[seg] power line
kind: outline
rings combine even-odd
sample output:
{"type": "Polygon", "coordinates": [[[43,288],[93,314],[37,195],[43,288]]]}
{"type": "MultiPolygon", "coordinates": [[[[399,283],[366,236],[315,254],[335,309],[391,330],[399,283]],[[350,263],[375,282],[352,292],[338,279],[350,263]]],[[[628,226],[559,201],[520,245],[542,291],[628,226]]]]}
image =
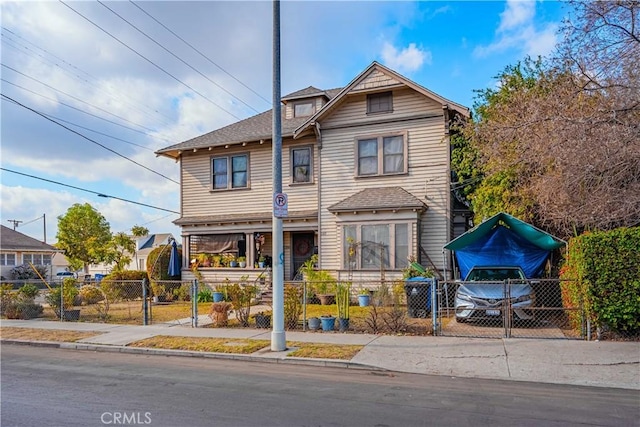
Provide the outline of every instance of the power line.
{"type": "Polygon", "coordinates": [[[143,165],[128,157],[123,155],[112,149],[66,126],[25,105],[3,94],[0,94],[4,98],[5,98],[26,109],[33,112],[38,115],[85,139],[103,148],[108,151],[113,153],[120,157],[121,157],[151,172],[177,184],[181,184],[179,182],[147,167],[148,166],[143,165]]]}
{"type": "Polygon", "coordinates": [[[238,97],[217,83],[212,80],[204,74],[182,59],[165,47],[159,43],[154,39],[145,33],[136,26],[99,0],[96,1],[117,16],[122,20],[128,24],[137,31],[143,35],[148,39],[171,55],[193,70],[213,84],[226,93],[239,101],[247,107],[256,113],[260,112],[254,108],[238,97]]]}
{"type": "MultiPolygon", "coordinates": [[[[170,124],[174,119],[147,105],[139,104],[147,109],[145,111],[137,105],[138,101],[134,104],[126,99],[133,100],[131,97],[115,88],[111,85],[108,86],[109,89],[113,89],[120,96],[114,96],[114,94],[105,90],[100,86],[94,82],[90,81],[86,78],[74,73],[74,71],[67,70],[56,62],[31,49],[23,43],[21,48],[27,51],[28,56],[37,57],[38,62],[51,64],[71,76],[71,78],[80,80],[93,87],[100,92],[115,100],[120,101],[137,111],[149,117],[152,117],[151,112],[163,118],[162,122],[166,125],[170,124]]],[[[5,31],[19,38],[25,42],[44,52],[72,69],[84,74],[95,81],[99,80],[96,77],[59,57],[54,54],[6,28],[2,26],[4,42],[18,51],[20,49],[7,42],[7,38],[13,42],[16,42],[5,34],[5,31]]]]}
{"type": "Polygon", "coordinates": [[[181,37],[142,8],[131,0],[129,0],[131,3],[145,14],[172,34],[203,57],[205,59],[218,68],[237,82],[250,91],[263,100],[269,105],[271,105],[271,101],[270,101],[251,88],[213,61],[203,53],[187,41],[181,37]]]}
{"type": "MultiPolygon", "coordinates": [[[[77,111],[120,127],[124,128],[128,130],[148,136],[152,136],[145,132],[116,122],[96,115],[53,98],[47,97],[43,95],[24,87],[14,83],[10,82],[5,79],[0,79],[1,81],[43,98],[77,111]]],[[[167,142],[173,144],[174,142],[161,138],[153,137],[153,138],[167,142]]]]}
{"type": "Polygon", "coordinates": [[[25,74],[5,64],[0,64],[4,67],[31,80],[41,84],[55,91],[63,94],[81,103],[85,104],[105,113],[124,121],[133,125],[139,126],[141,128],[150,132],[154,132],[154,129],[151,129],[110,112],[100,107],[94,105],[54,87],[47,84],[39,80],[25,74]]]}
{"type": "MultiPolygon", "coordinates": [[[[56,116],[41,112],[42,111],[33,110],[38,112],[38,113],[47,117],[55,119],[61,122],[69,124],[78,128],[86,130],[106,137],[126,143],[149,151],[153,152],[154,150],[148,147],[129,141],[107,134],[87,127],[82,126],[76,123],[65,120],[56,116]]],[[[15,102],[7,100],[11,102],[15,104],[15,102]]]]}
{"type": "Polygon", "coordinates": [[[109,195],[78,187],[47,179],[39,177],[0,167],[0,170],[44,181],[67,187],[90,193],[94,194],[100,197],[110,198],[151,208],[164,211],[169,212],[176,214],[180,214],[180,212],[175,211],[142,203],[118,197],[109,195]]]}
{"type": "Polygon", "coordinates": [[[91,20],[61,0],[59,2],[102,31],[131,51],[173,79],[177,81],[211,103],[238,120],[243,120],[237,116],[206,96],[173,75],[137,51],[91,20]]]}

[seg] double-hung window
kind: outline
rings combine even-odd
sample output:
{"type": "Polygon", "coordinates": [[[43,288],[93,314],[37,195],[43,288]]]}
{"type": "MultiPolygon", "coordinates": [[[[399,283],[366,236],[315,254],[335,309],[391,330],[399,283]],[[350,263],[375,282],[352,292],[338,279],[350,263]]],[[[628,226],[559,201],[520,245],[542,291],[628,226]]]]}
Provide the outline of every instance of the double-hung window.
{"type": "Polygon", "coordinates": [[[214,157],[212,160],[212,186],[214,190],[232,189],[239,188],[248,188],[248,154],[234,155],[220,157],[214,157]]]}
{"type": "Polygon", "coordinates": [[[367,114],[384,113],[393,112],[393,103],[392,92],[388,92],[376,93],[367,95],[367,114]]]}
{"type": "Polygon", "coordinates": [[[407,157],[406,134],[395,135],[362,138],[357,140],[356,148],[357,154],[357,176],[369,176],[388,175],[406,173],[407,169],[407,157]]]}
{"type": "Polygon", "coordinates": [[[0,254],[0,265],[5,266],[15,266],[16,264],[16,254],[14,253],[4,253],[0,254]]]}
{"type": "Polygon", "coordinates": [[[291,149],[292,183],[307,183],[312,182],[312,152],[311,147],[299,147],[291,149]]]}
{"type": "Polygon", "coordinates": [[[363,224],[343,225],[343,268],[348,269],[380,269],[381,267],[389,269],[401,269],[407,267],[409,251],[409,223],[373,224],[363,224]]]}
{"type": "Polygon", "coordinates": [[[51,265],[51,254],[28,253],[22,254],[23,264],[30,263],[37,265],[51,265]]]}

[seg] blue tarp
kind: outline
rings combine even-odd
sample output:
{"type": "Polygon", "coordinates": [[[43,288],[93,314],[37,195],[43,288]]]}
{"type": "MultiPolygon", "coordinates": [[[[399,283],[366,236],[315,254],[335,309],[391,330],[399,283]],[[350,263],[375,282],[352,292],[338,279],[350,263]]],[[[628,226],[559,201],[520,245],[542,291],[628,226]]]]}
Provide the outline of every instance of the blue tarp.
{"type": "Polygon", "coordinates": [[[537,277],[541,271],[550,253],[548,250],[540,248],[502,225],[497,225],[493,230],[474,242],[455,252],[462,279],[466,276],[470,269],[475,266],[520,266],[528,278],[537,277]]]}

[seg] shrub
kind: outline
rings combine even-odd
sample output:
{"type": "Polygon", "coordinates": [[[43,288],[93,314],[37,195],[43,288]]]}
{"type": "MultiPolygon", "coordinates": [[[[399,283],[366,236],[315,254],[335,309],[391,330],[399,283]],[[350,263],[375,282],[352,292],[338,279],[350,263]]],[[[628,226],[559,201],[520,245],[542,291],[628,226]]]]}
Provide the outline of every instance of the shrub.
{"type": "Polygon", "coordinates": [[[122,300],[132,300],[142,298],[142,280],[148,278],[146,271],[132,270],[113,272],[102,279],[100,283],[100,287],[109,298],[111,301],[122,300]]]}
{"type": "Polygon", "coordinates": [[[45,300],[52,308],[57,315],[60,316],[61,301],[64,310],[69,310],[76,304],[79,292],[74,278],[66,278],[59,287],[52,288],[50,292],[45,296],[45,300]]]}
{"type": "Polygon", "coordinates": [[[604,327],[625,335],[640,335],[640,250],[640,227],[620,228],[613,231],[589,233],[571,239],[566,260],[561,271],[561,278],[566,279],[574,279],[574,282],[563,282],[562,296],[564,304],[573,306],[583,302],[587,314],[600,328],[604,327]]]}
{"type": "Polygon", "coordinates": [[[92,285],[87,285],[80,288],[79,295],[83,304],[88,305],[95,304],[99,302],[104,300],[106,297],[103,291],[98,286],[92,285]]]}
{"type": "Polygon", "coordinates": [[[39,279],[41,275],[43,277],[47,275],[47,270],[45,266],[36,265],[34,266],[40,275],[37,274],[29,264],[22,264],[11,269],[10,275],[13,280],[18,280],[39,279]]]}
{"type": "Polygon", "coordinates": [[[33,302],[21,301],[10,303],[5,309],[5,316],[9,319],[21,319],[26,320],[40,316],[43,312],[43,306],[39,304],[33,302]]]}
{"type": "Polygon", "coordinates": [[[29,301],[33,302],[34,299],[38,296],[39,292],[39,290],[37,286],[33,284],[25,284],[18,290],[18,294],[20,298],[24,299],[25,301],[29,301]]]}
{"type": "Polygon", "coordinates": [[[255,297],[257,290],[255,286],[249,285],[246,283],[248,276],[241,276],[240,283],[234,283],[226,286],[227,295],[236,314],[236,317],[242,326],[247,327],[249,326],[251,300],[255,297]]]}
{"type": "MultiPolygon", "coordinates": [[[[150,252],[147,258],[146,270],[150,279],[155,280],[169,280],[174,278],[168,275],[168,270],[171,251],[171,245],[161,245],[150,252]]],[[[182,252],[181,248],[178,248],[178,254],[182,257],[182,252]]]]}
{"type": "Polygon", "coordinates": [[[301,301],[302,293],[302,289],[294,285],[289,284],[284,287],[284,321],[286,329],[295,329],[297,326],[299,318],[302,313],[302,305],[301,301]]]}
{"type": "Polygon", "coordinates": [[[198,294],[197,298],[198,302],[213,302],[213,295],[210,289],[202,289],[198,294]]]}
{"type": "Polygon", "coordinates": [[[0,315],[5,315],[5,311],[9,305],[15,301],[17,297],[17,292],[13,292],[13,285],[9,284],[2,284],[0,287],[0,315]]]}

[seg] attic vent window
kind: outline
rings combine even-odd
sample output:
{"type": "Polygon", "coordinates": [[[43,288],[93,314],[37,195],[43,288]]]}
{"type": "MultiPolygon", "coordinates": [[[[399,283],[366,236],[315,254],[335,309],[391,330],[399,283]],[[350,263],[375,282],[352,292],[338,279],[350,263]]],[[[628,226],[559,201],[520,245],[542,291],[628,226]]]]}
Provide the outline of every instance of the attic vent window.
{"type": "Polygon", "coordinates": [[[372,94],[367,95],[367,114],[384,113],[393,111],[393,106],[392,91],[385,92],[372,94]]]}
{"type": "Polygon", "coordinates": [[[311,116],[314,112],[314,107],[313,102],[309,101],[307,102],[302,102],[294,104],[294,117],[300,117],[311,116]]]}

